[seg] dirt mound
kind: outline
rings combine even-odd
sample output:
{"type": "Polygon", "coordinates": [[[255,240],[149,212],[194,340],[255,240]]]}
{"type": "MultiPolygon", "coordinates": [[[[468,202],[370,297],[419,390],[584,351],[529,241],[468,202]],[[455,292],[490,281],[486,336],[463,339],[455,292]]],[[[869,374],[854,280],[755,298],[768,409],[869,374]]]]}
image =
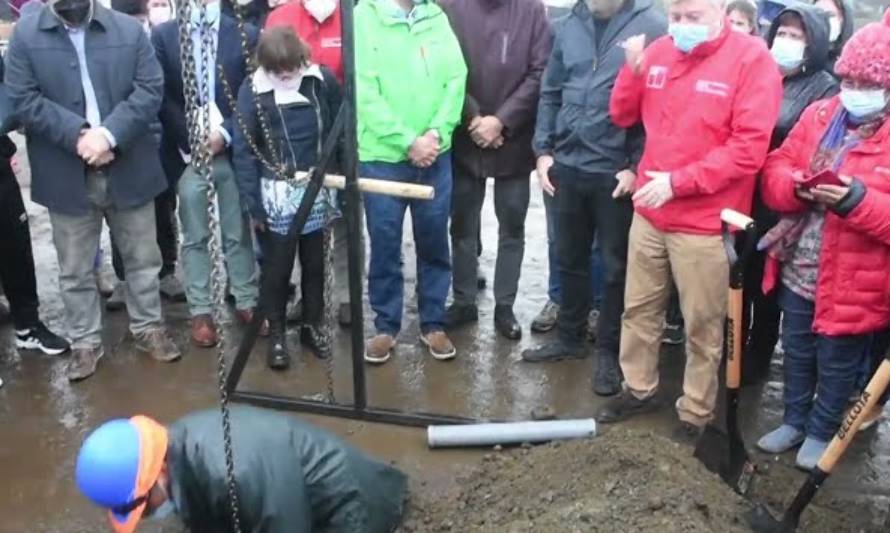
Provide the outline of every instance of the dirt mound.
{"type": "MultiPolygon", "coordinates": [[[[752,504],[733,492],[715,475],[706,470],[691,454],[691,449],[649,432],[617,428],[593,439],[491,452],[457,484],[461,488],[453,494],[420,495],[412,502],[401,530],[405,533],[449,531],[458,532],[639,532],[643,531],[729,533],[750,531],[740,517],[752,504]]],[[[850,523],[837,513],[814,507],[805,516],[801,531],[826,532],[850,531],[850,523]]],[[[786,495],[795,489],[788,487],[786,495]]]]}

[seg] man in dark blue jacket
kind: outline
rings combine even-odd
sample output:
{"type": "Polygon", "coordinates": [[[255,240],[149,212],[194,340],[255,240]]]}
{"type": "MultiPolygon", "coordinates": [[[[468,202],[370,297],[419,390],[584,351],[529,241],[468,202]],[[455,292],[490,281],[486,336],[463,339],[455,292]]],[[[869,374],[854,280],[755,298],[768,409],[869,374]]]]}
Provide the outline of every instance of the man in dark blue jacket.
{"type": "MultiPolygon", "coordinates": [[[[246,74],[246,63],[251,58],[259,33],[253,26],[247,26],[248,50],[243,50],[236,20],[220,12],[219,0],[205,0],[204,21],[211,36],[213,50],[209,50],[209,87],[203,88],[201,52],[203,30],[199,27],[201,7],[193,0],[191,19],[187,22],[194,46],[199,87],[199,98],[209,95],[208,101],[200,103],[209,107],[211,148],[213,155],[212,176],[216,185],[219,217],[230,290],[235,299],[238,319],[244,323],[250,322],[258,297],[258,271],[247,219],[242,213],[237,186],[231,164],[229,147],[237,122],[234,116],[234,100],[246,74]],[[220,77],[220,65],[225,77],[220,77]]],[[[186,294],[192,318],[191,338],[196,345],[204,347],[214,346],[218,341],[216,326],[211,317],[212,303],[210,290],[211,260],[208,251],[209,232],[207,210],[207,185],[190,164],[190,150],[183,82],[183,67],[180,56],[179,29],[176,20],[157,26],[151,39],[164,72],[164,95],[160,116],[163,127],[161,149],[163,164],[168,176],[178,176],[179,214],[183,233],[181,257],[185,279],[186,294]]]]}
{"type": "Polygon", "coordinates": [[[19,20],[6,55],[6,83],[9,96],[26,131],[29,158],[32,166],[32,200],[49,208],[54,242],[59,260],[61,290],[73,351],[67,378],[76,382],[93,374],[103,354],[100,300],[93,273],[93,263],[104,217],[118,243],[127,273],[127,300],[136,347],[163,362],[179,359],[181,353],[166,333],[161,314],[158,275],[162,260],[157,246],[153,200],[166,186],[149,126],[159,110],[163,78],[148,38],[136,19],[108,10],[92,0],[53,0],[35,14],[19,20]]]}
{"type": "Polygon", "coordinates": [[[555,197],[557,242],[562,291],[562,301],[558,322],[558,340],[523,353],[523,359],[534,362],[586,357],[584,334],[590,303],[590,251],[595,235],[599,240],[604,270],[603,295],[598,326],[597,369],[594,384],[595,393],[610,396],[619,392],[621,381],[618,354],[629,229],[634,212],[629,196],[643,145],[642,129],[625,130],[614,125],[609,115],[609,96],[617,75],[625,60],[622,43],[633,35],[646,34],[648,43],[666,32],[666,22],[649,0],[589,0],[578,2],[567,17],[556,22],[554,47],[543,80],[533,147],[537,156],[537,174],[545,193],[555,197]]]}

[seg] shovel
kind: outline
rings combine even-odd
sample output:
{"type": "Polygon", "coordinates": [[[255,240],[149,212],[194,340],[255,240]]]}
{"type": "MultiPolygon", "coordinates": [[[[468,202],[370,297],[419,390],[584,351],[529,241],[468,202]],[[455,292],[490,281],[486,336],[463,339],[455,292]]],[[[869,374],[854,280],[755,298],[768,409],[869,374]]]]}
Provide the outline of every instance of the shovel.
{"type": "Polygon", "coordinates": [[[782,533],[795,531],[797,527],[802,513],[830,474],[858,431],[865,415],[875,409],[879,399],[886,390],[890,381],[890,353],[888,353],[863,393],[847,414],[843,423],[804,484],[800,489],[780,520],[774,518],[766,507],[762,504],[745,514],[745,519],[756,533],[782,533]]]}
{"type": "Polygon", "coordinates": [[[711,423],[707,425],[697,443],[694,455],[711,471],[716,473],[739,494],[744,495],[747,491],[754,473],[754,465],[750,460],[738,426],[738,411],[741,374],[743,291],[743,279],[744,265],[753,248],[755,239],[754,222],[750,217],[729,209],[721,211],[721,224],[723,241],[730,265],[727,321],[725,331],[724,349],[726,356],[726,416],[725,431],[711,423]],[[733,232],[739,229],[747,234],[741,255],[736,253],[733,232]]]}

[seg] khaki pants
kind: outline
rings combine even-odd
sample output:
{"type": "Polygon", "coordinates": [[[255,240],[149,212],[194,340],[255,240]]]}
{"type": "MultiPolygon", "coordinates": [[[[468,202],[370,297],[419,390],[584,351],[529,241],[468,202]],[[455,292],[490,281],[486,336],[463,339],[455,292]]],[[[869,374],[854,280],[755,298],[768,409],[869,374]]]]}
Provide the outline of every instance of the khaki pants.
{"type": "Polygon", "coordinates": [[[664,318],[669,296],[671,275],[677,286],[686,329],[686,364],[682,396],[677,400],[676,407],[681,420],[700,426],[706,424],[713,416],[718,388],[718,370],[722,355],[723,327],[727,304],[728,262],[720,237],[660,232],[638,213],[633,220],[630,232],[624,314],[622,318],[620,361],[628,389],[639,399],[654,395],[659,385],[658,363],[664,318]]]}

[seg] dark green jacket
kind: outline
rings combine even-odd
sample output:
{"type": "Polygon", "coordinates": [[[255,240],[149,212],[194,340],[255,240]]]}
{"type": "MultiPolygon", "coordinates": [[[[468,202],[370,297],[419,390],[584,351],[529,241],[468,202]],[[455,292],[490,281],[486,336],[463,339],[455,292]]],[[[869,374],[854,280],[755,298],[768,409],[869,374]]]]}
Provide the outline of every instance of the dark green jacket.
{"type": "MultiPolygon", "coordinates": [[[[400,523],[405,490],[405,476],[395,468],[373,461],[337,438],[293,417],[266,410],[238,406],[231,409],[231,422],[240,508],[240,523],[242,532],[275,533],[341,532],[346,533],[389,533],[400,523]]],[[[220,533],[232,531],[220,414],[216,411],[203,411],[185,417],[169,427],[168,465],[171,478],[171,493],[179,516],[192,532],[220,533]]]]}

